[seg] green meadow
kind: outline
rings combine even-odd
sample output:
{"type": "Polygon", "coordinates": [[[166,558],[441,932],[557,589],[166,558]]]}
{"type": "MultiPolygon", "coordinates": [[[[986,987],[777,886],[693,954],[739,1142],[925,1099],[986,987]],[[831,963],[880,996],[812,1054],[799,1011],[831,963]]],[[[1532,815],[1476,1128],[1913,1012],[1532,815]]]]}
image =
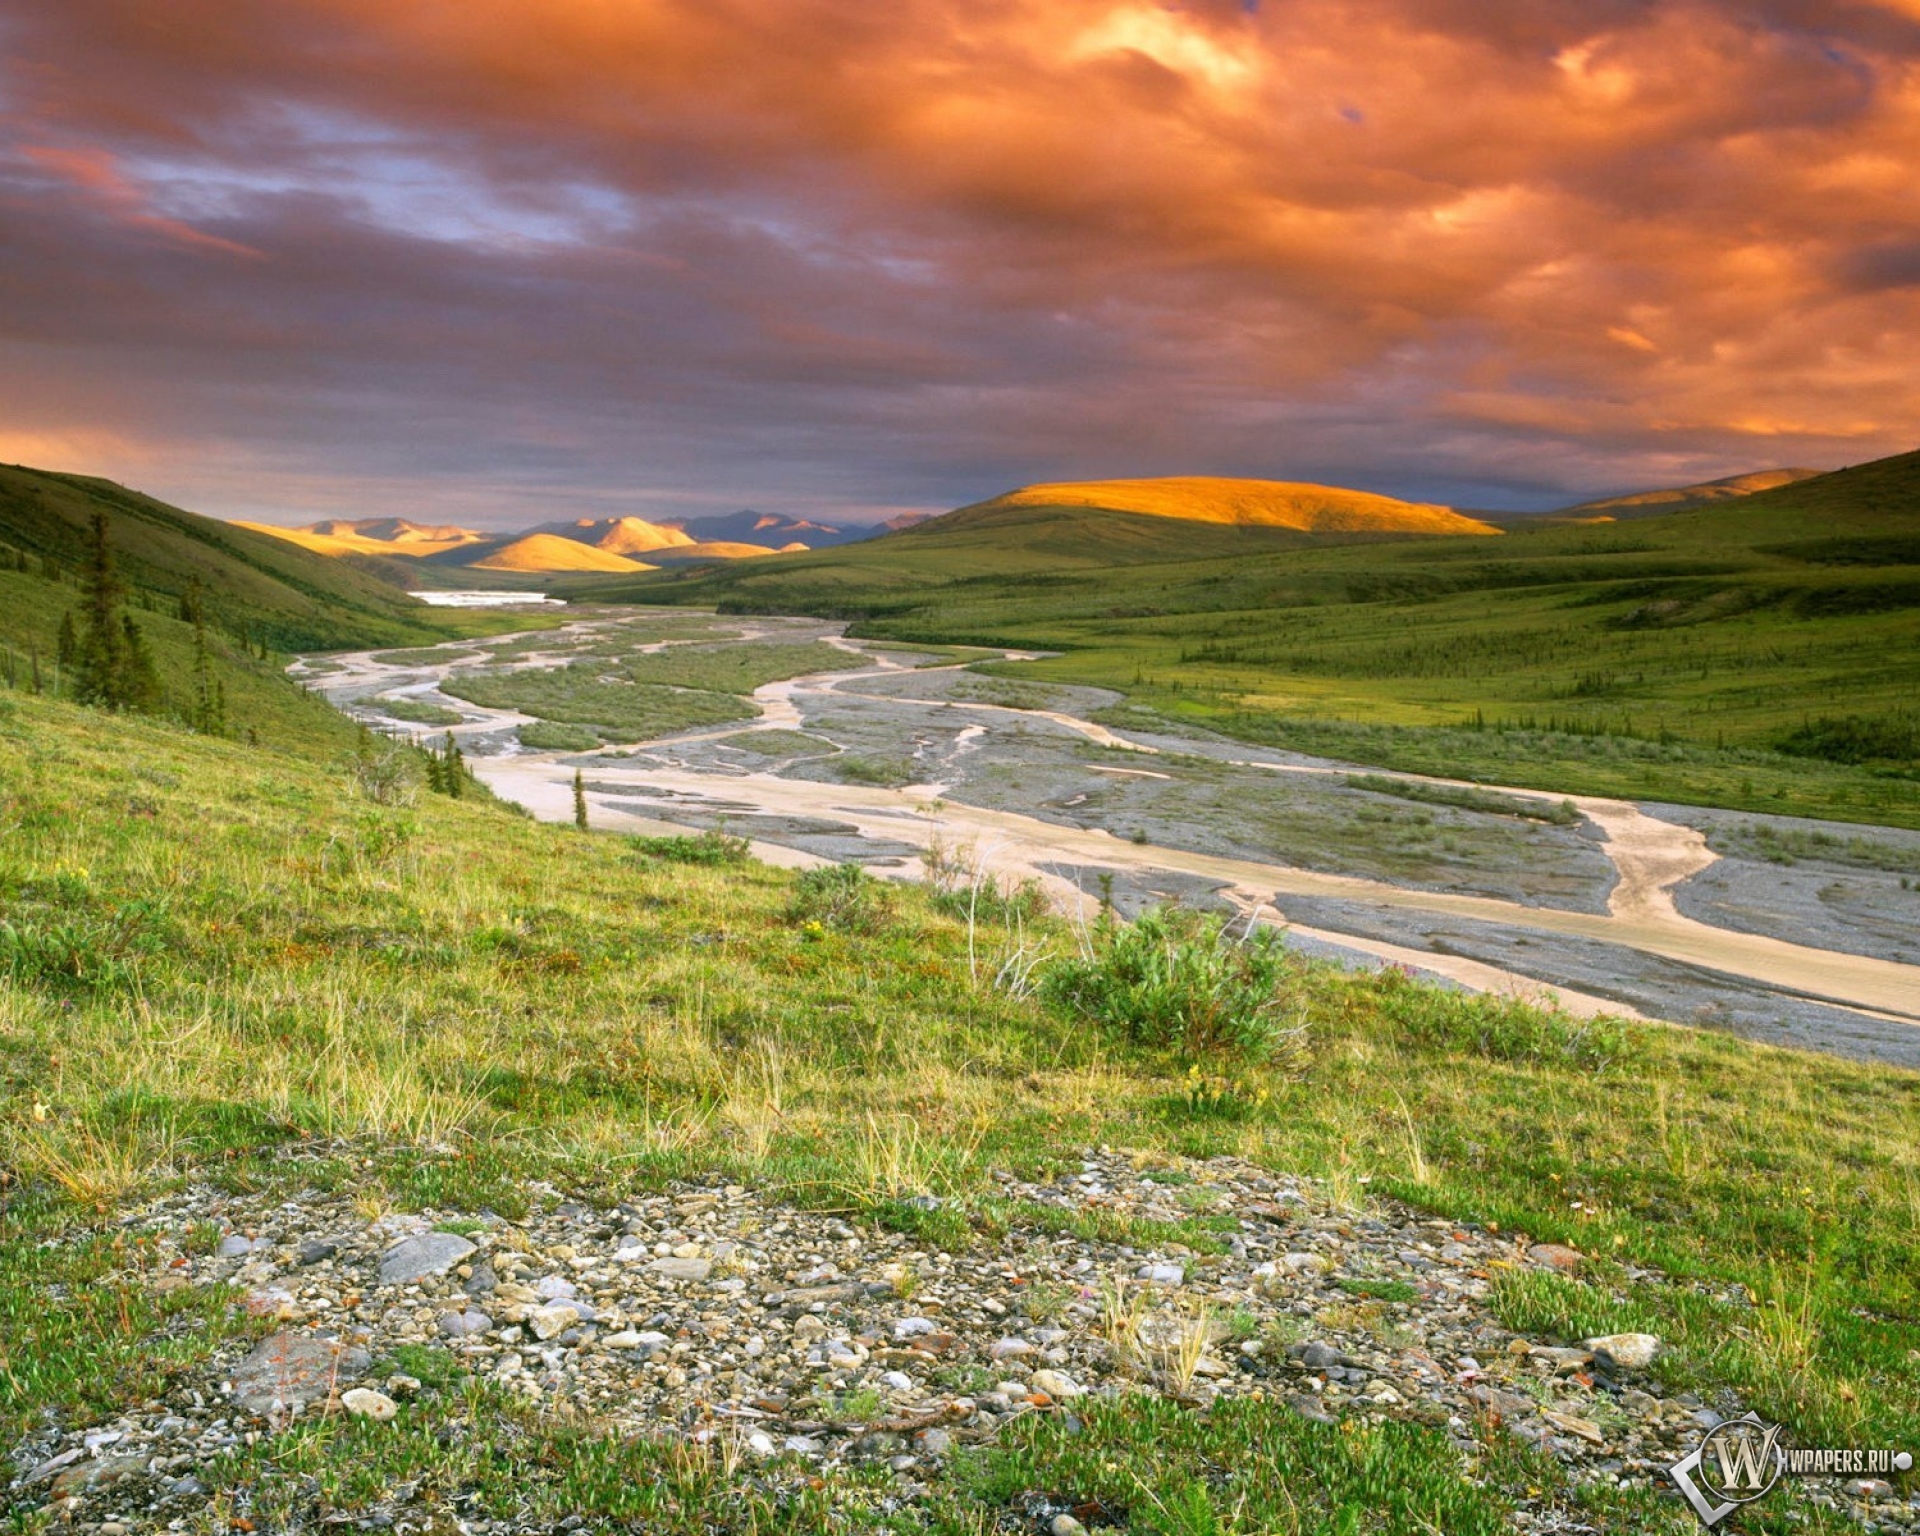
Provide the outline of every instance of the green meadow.
{"type": "Polygon", "coordinates": [[[598,597],[843,616],[858,635],[1055,650],[1059,656],[997,672],[1119,689],[1129,703],[1108,722],[1146,726],[1158,718],[1352,762],[1570,793],[1609,794],[1915,827],[1920,814],[1920,453],[1860,467],[1730,503],[1609,524],[1508,518],[1505,536],[1341,541],[1072,508],[934,522],[873,543],[702,572],[577,583],[598,597]]]}
{"type": "MultiPolygon", "coordinates": [[[[1119,936],[1072,931],[1027,897],[774,870],[722,837],[634,839],[536,823],[448,781],[412,749],[369,740],[278,674],[285,657],[221,628],[212,647],[232,726],[194,732],[170,701],[148,716],[81,708],[16,666],[0,689],[0,1439],[44,1424],[93,1425],[192,1378],[221,1346],[267,1330],[218,1289],[154,1290],[117,1216],[190,1181],[241,1191],[350,1190],[364,1210],[526,1213],[553,1189],[601,1201],[711,1172],[963,1255],[1048,1212],[1011,1207],[993,1174],[1074,1171],[1081,1147],[1121,1147],[1144,1161],[1226,1153],[1315,1179],[1354,1208],[1383,1195],[1595,1255],[1581,1276],[1507,1280],[1494,1300],[1507,1325],[1562,1340],[1633,1327],[1661,1334],[1672,1389],[1731,1390],[1807,1444],[1920,1443],[1920,1076],[1665,1026],[1597,1022],[1286,955],[1253,972],[1175,922],[1173,979],[1142,1008],[1119,936]],[[1217,1021],[1253,1009],[1303,1026],[1283,1050],[1217,1021]],[[1661,1267],[1674,1286],[1630,1285],[1632,1265],[1661,1267]]],[[[1645,1496],[1577,1488],[1490,1422],[1476,1425],[1478,1474],[1445,1437],[1410,1422],[1343,1431],[1252,1400],[1207,1413],[1142,1399],[1014,1425],[902,1508],[861,1472],[749,1476],[716,1451],[610,1435],[590,1418],[539,1414],[423,1363],[424,1393],[391,1425],[325,1419],[261,1438],[221,1465],[209,1510],[250,1479],[303,1487],[351,1521],[403,1481],[465,1506],[670,1533],[996,1530],[1023,1488],[1156,1489],[1128,1528],[1162,1534],[1505,1529],[1544,1500],[1565,1526],[1680,1532],[1690,1523],[1645,1496]]],[[[1421,677],[1359,675],[1359,657],[1392,653],[1391,618],[1488,609],[1521,632],[1554,611],[1629,650],[1643,631],[1608,621],[1655,597],[1577,605],[1584,583],[1258,605],[1262,583],[1318,590],[1392,564],[1435,569],[1431,546],[1370,545],[1219,567],[1142,563],[1135,594],[1224,588],[1219,608],[1117,617],[982,584],[862,621],[890,633],[1004,641],[1075,636],[1039,676],[1114,680],[1139,706],[1244,730],[1250,692],[1294,676],[1275,661],[1178,659],[1213,644],[1352,658],[1335,682],[1355,704],[1298,715],[1321,731],[1404,731],[1406,743],[1549,741],[1546,725],[1500,730],[1498,694],[1578,663],[1543,644],[1526,667],[1424,680],[1463,693],[1447,704],[1401,695],[1421,677]],[[1487,725],[1445,724],[1477,690],[1487,725]],[[1202,631],[1271,614],[1251,640],[1202,631]]],[[[1801,758],[1778,747],[1800,712],[1757,712],[1721,746],[1690,737],[1562,734],[1698,754],[1699,773],[1751,772],[1754,797],[1886,793],[1847,804],[1901,814],[1902,763],[1801,758]]],[[[1799,594],[1671,631],[1732,648],[1747,623],[1860,675],[1901,672],[1908,610],[1809,616],[1799,594]]],[[[24,538],[0,582],[0,640],[43,661],[77,588],[24,538]]],[[[128,601],[176,703],[197,645],[164,562],[127,560],[128,601]]],[[[1739,580],[1797,594],[1859,569],[1755,554],[1739,580]]],[[[430,613],[391,639],[419,642],[529,628],[529,619],[430,613]]],[[[1220,1232],[1199,1217],[1105,1236],[1217,1250],[1220,1232]]],[[[1670,785],[1691,760],[1623,754],[1590,770],[1670,785]]],[[[1746,1530],[1842,1530],[1839,1516],[1783,1506],[1746,1530]]],[[[1900,695],[1861,684],[1842,696],[1860,718],[1899,719],[1900,695]]],[[[1542,532],[1536,564],[1613,558],[1553,549],[1619,532],[1542,532]]],[[[44,1493],[23,1489],[0,1516],[13,1531],[45,1530],[44,1493]]],[[[689,676],[733,714],[753,676],[689,676]]],[[[343,624],[338,645],[389,643],[383,615],[343,624]]],[[[1692,674],[1633,685],[1666,697],[1692,674]]]]}

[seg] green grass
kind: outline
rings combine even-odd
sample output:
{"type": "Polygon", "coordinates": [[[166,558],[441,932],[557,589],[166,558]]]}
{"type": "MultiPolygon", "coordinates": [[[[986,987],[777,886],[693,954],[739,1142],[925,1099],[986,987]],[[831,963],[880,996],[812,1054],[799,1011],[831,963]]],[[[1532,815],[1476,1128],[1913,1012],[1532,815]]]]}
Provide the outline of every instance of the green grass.
{"type": "Polygon", "coordinates": [[[1805,1334],[1718,1352],[1676,1299],[1659,1326],[1767,1411],[1841,1441],[1860,1431],[1920,1435],[1920,1077],[1670,1028],[1586,1025],[1516,1003],[1295,961],[1285,969],[1282,1013],[1308,1022],[1302,1051],[1283,1071],[1236,1068],[1267,1095],[1231,1117],[1186,1107],[1187,1060],[989,984],[1002,955],[1037,938],[1066,953],[1068,936],[1023,912],[1017,933],[987,918],[974,938],[925,891],[787,874],[753,863],[687,863],[431,795],[406,812],[367,804],[326,756],[309,762],[24,698],[0,707],[0,892],[17,957],[0,982],[0,1116],[12,1178],[60,1194],[77,1215],[181,1166],[225,1159],[228,1176],[272,1179],[270,1149],[297,1137],[344,1137],[382,1151],[372,1172],[352,1162],[308,1175],[446,1211],[513,1210],[537,1178],[607,1194],[706,1167],[891,1218],[914,1187],[874,1184],[874,1167],[904,1168],[953,1202],[930,1231],[948,1243],[998,1224],[989,1167],[1044,1168],[1088,1143],[1195,1153],[1228,1151],[1578,1246],[1792,1302],[1805,1334]],[[421,1158],[408,1148],[451,1138],[460,1158],[421,1158]],[[781,1063],[779,1102],[768,1100],[766,1060],[781,1063]]]}
{"type": "Polygon", "coordinates": [[[749,694],[764,684],[816,672],[851,670],[859,665],[859,659],[836,647],[818,642],[791,644],[763,642],[727,645],[675,645],[666,650],[623,659],[618,666],[629,681],[639,684],[658,683],[737,694],[749,694]]]}
{"type": "Polygon", "coordinates": [[[584,726],[544,721],[518,726],[516,734],[521,744],[533,750],[546,751],[588,752],[596,749],[603,743],[600,733],[584,726]]]}
{"type": "Polygon", "coordinates": [[[590,664],[565,667],[494,672],[477,671],[456,673],[441,684],[441,691],[486,707],[515,710],[549,722],[591,726],[608,740],[639,741],[701,726],[715,725],[754,717],[754,706],[732,694],[661,685],[601,681],[590,664]]]}
{"type": "Polygon", "coordinates": [[[408,722],[436,726],[458,725],[464,718],[458,711],[412,698],[395,698],[377,698],[369,702],[384,716],[408,722]]]}
{"type": "Polygon", "coordinates": [[[728,611],[812,612],[852,618],[863,636],[1057,650],[1062,654],[997,675],[1118,688],[1140,711],[1108,720],[1145,729],[1162,720],[1353,762],[1517,786],[1920,826],[1920,744],[1912,701],[1920,691],[1920,571],[1910,560],[1920,534],[1920,454],[1908,454],[1738,501],[1636,520],[1629,531],[1509,518],[1507,536],[1261,545],[1229,531],[1093,511],[929,524],[912,532],[763,567],[582,582],[612,600],[716,604],[728,611]]]}

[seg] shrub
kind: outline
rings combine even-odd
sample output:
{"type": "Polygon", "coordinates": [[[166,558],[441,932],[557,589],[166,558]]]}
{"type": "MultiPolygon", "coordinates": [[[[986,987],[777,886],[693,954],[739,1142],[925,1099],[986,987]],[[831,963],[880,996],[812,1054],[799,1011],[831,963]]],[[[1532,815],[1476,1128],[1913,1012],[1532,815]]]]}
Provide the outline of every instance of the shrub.
{"type": "Polygon", "coordinates": [[[601,745],[601,739],[595,731],[580,725],[549,722],[534,722],[518,727],[516,733],[521,744],[533,750],[548,751],[593,751],[601,745]]]}
{"type": "Polygon", "coordinates": [[[1064,1010],[1121,1033],[1137,1044],[1175,1049],[1194,1057],[1229,1051],[1262,1060],[1272,1059],[1302,1039],[1304,1024],[1290,1022],[1283,986],[1292,967],[1279,935],[1264,929],[1236,941],[1227,933],[1223,920],[1169,909],[1151,909],[1127,927],[1104,918],[1093,931],[1084,953],[1048,965],[1040,980],[1041,995],[1064,1010]]]}
{"type": "Polygon", "coordinates": [[[1841,718],[1821,717],[1798,727],[1779,740],[1780,750],[1788,754],[1854,765],[1877,761],[1910,761],[1920,756],[1920,719],[1902,715],[1866,717],[1850,715],[1841,718]]]}
{"type": "Polygon", "coordinates": [[[871,933],[883,928],[892,916],[893,894],[856,864],[846,863],[807,870],[799,876],[786,914],[790,923],[813,924],[855,933],[871,933]]]}
{"type": "Polygon", "coordinates": [[[1404,971],[1390,967],[1370,979],[1368,1002],[1374,1014],[1407,1042],[1448,1052],[1467,1051],[1495,1061],[1551,1063],[1594,1069],[1603,1068],[1630,1054],[1633,1042],[1627,1024],[1615,1017],[1577,1018],[1553,1006],[1414,983],[1404,971]]]}
{"type": "Polygon", "coordinates": [[[726,834],[716,829],[710,829],[695,835],[638,836],[631,839],[633,848],[644,857],[691,865],[720,866],[744,863],[751,856],[747,839],[726,834]]]}

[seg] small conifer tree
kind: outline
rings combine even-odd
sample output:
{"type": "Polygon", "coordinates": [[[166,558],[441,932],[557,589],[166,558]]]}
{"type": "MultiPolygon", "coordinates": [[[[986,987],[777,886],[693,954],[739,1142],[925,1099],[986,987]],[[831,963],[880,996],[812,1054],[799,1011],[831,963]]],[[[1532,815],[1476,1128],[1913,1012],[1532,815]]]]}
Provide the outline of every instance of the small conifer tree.
{"type": "Polygon", "coordinates": [[[118,606],[122,589],[113,568],[106,516],[96,511],[91,521],[89,551],[82,582],[84,625],[75,652],[73,695],[78,702],[119,709],[125,702],[127,626],[121,624],[118,606]]]}
{"type": "Polygon", "coordinates": [[[581,771],[577,768],[573,780],[574,821],[577,828],[583,831],[589,829],[588,808],[581,771]]]}

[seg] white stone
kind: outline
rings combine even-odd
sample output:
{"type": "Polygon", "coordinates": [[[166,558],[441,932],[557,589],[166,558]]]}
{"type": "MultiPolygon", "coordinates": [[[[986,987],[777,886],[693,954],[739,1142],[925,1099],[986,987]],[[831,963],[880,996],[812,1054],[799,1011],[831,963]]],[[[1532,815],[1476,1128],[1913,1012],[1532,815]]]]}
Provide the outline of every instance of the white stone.
{"type": "Polygon", "coordinates": [[[1049,1369],[1042,1369],[1034,1373],[1031,1382],[1032,1388],[1057,1400],[1065,1400],[1083,1395],[1084,1389],[1065,1372],[1049,1369]]]}
{"type": "Polygon", "coordinates": [[[1622,1370],[1643,1370],[1651,1364],[1661,1345],[1659,1336],[1642,1333],[1623,1333],[1584,1339],[1580,1346],[1622,1370]]]}
{"type": "Polygon", "coordinates": [[[392,1419],[397,1413],[397,1403],[384,1393],[369,1388],[354,1388],[341,1395],[341,1404],[351,1416],[373,1419],[377,1422],[385,1422],[392,1419]]]}

